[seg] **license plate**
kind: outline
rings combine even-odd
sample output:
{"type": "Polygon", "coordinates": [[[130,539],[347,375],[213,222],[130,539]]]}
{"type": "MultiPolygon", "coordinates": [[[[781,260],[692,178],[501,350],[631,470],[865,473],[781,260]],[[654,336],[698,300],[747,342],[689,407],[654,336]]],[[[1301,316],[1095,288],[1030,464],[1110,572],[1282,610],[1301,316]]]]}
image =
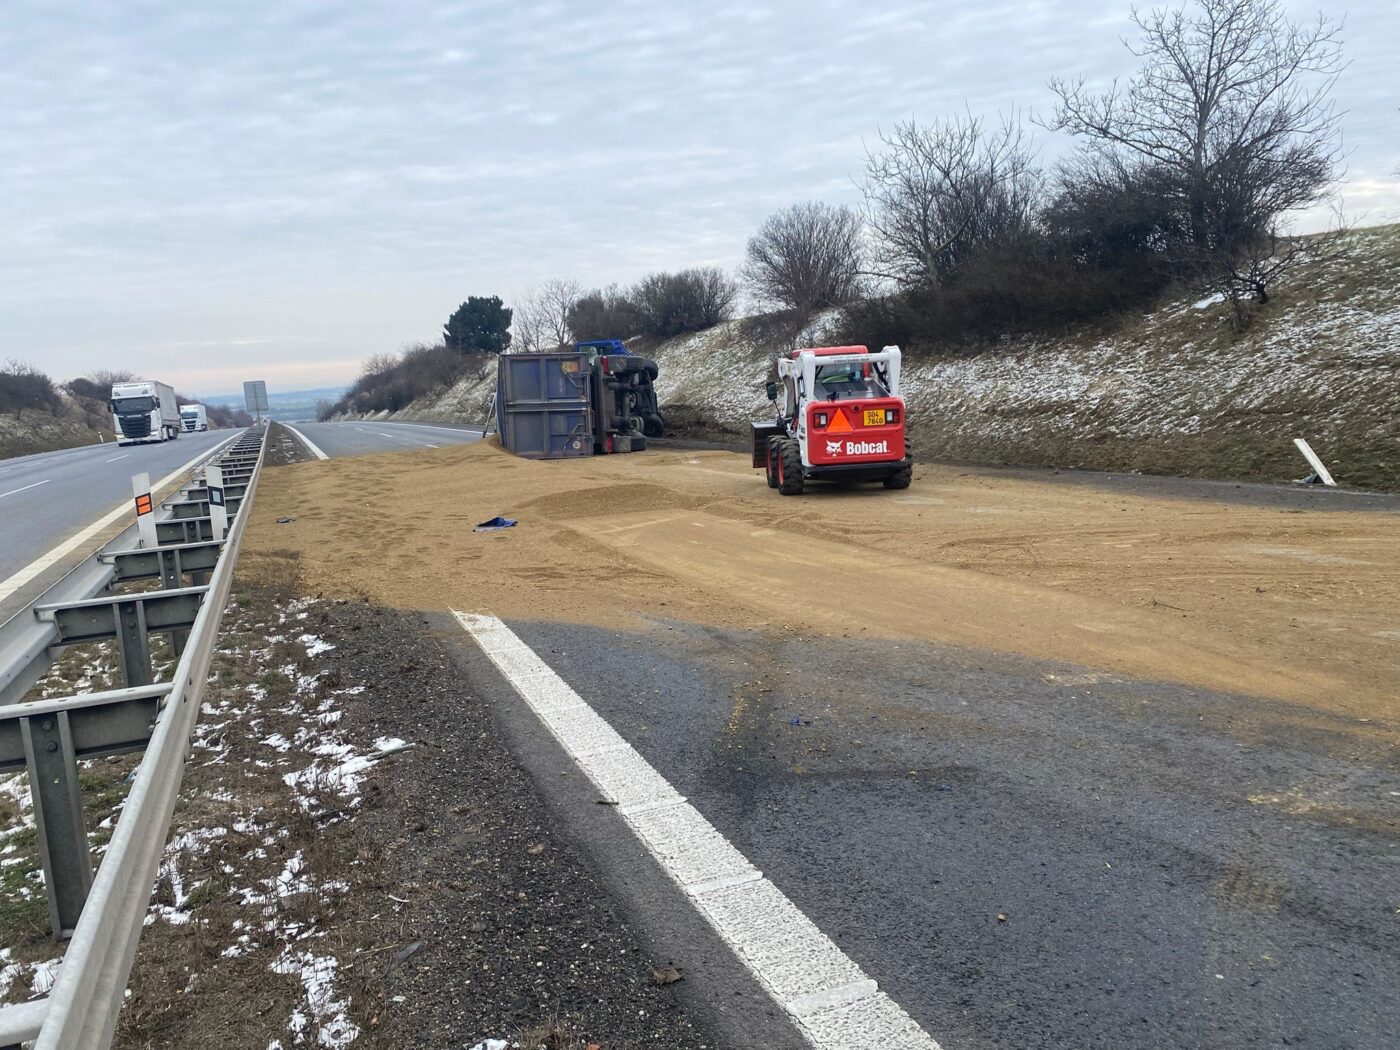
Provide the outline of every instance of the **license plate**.
{"type": "Polygon", "coordinates": [[[873,410],[864,410],[864,426],[875,426],[884,425],[885,421],[885,409],[875,409],[873,410]]]}

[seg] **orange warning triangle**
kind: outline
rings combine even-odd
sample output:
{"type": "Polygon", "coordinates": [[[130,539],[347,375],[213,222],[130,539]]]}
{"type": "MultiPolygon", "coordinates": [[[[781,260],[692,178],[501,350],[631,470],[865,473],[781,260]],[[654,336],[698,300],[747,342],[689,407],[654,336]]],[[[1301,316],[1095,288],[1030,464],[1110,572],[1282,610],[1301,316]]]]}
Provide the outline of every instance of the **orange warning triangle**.
{"type": "Polygon", "coordinates": [[[827,429],[829,433],[850,433],[854,430],[844,410],[839,408],[833,414],[832,421],[827,429]]]}

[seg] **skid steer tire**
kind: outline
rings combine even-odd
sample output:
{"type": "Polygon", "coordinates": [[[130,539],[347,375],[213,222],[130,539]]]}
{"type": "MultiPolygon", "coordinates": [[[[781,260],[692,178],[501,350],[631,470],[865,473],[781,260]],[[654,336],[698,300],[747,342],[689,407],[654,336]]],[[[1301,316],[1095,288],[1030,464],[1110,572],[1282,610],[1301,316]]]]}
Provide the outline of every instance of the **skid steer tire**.
{"type": "Polygon", "coordinates": [[[883,479],[882,483],[885,488],[891,490],[900,490],[909,488],[912,480],[912,465],[907,463],[895,472],[883,479]]]}
{"type": "Polygon", "coordinates": [[[799,443],[793,438],[781,438],[778,450],[778,491],[783,495],[802,495],[804,487],[804,476],[799,443]]]}
{"type": "Polygon", "coordinates": [[[776,489],[778,485],[778,462],[780,443],[783,439],[775,436],[769,438],[767,443],[766,466],[766,478],[768,487],[776,489]]]}

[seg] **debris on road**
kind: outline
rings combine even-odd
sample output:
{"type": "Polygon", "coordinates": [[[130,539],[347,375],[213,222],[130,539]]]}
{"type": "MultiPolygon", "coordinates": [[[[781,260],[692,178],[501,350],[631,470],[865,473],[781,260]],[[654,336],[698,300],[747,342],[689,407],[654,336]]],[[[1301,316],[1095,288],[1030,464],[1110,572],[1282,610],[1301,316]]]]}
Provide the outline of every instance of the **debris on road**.
{"type": "Polygon", "coordinates": [[[475,526],[474,532],[488,532],[513,527],[517,525],[517,521],[503,516],[496,516],[475,526]]]}

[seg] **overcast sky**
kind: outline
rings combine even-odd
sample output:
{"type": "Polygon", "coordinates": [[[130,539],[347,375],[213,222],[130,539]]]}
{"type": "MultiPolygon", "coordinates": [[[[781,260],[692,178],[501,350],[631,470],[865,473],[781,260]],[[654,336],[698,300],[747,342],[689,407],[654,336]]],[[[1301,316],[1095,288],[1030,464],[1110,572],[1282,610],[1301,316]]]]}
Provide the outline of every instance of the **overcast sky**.
{"type": "MultiPolygon", "coordinates": [[[[285,390],[347,382],[367,355],[434,338],[451,310],[470,293],[509,296],[553,275],[595,284],[635,279],[650,269],[739,262],[746,237],[771,210],[808,198],[854,202],[865,142],[899,118],[934,119],[969,105],[974,112],[1049,111],[1046,79],[1057,74],[1105,82],[1135,66],[1119,39],[1129,31],[1127,0],[941,0],[925,3],[330,3],[317,0],[85,3],[8,0],[0,8],[0,357],[31,360],[62,380],[98,368],[129,369],[205,395],[236,390],[249,377],[285,390]]],[[[1345,196],[1350,217],[1372,222],[1400,220],[1400,3],[1359,0],[1325,12],[1345,19],[1348,68],[1337,88],[1350,156],[1345,196]]],[[[1069,144],[1041,133],[1042,159],[1058,157],[1069,144]]],[[[1300,17],[1318,9],[1290,2],[1300,17]]]]}

